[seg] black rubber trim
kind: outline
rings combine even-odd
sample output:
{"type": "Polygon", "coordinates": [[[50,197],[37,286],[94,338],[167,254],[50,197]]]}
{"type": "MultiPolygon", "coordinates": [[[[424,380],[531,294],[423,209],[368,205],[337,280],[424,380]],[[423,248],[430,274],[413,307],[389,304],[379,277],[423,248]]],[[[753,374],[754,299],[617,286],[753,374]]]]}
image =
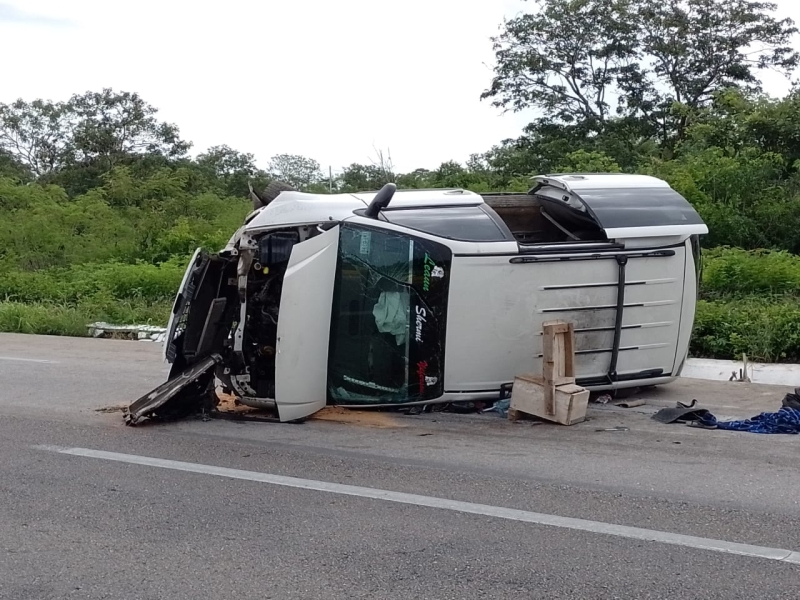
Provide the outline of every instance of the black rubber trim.
{"type": "Polygon", "coordinates": [[[625,304],[625,290],[626,268],[629,257],[619,254],[616,258],[618,265],[618,273],[617,302],[611,360],[608,373],[609,381],[613,383],[617,378],[617,366],[620,348],[622,328],[625,304]]]}
{"type": "Polygon", "coordinates": [[[551,242],[539,244],[546,247],[537,248],[537,244],[526,244],[518,241],[521,254],[544,255],[548,254],[573,252],[580,253],[615,251],[620,251],[624,250],[623,244],[607,243],[602,243],[591,241],[582,242],[580,241],[573,241],[571,242],[551,242]],[[581,248],[582,243],[592,247],[581,248]],[[563,244],[563,247],[552,247],[558,244],[563,244]]]}
{"type": "MultiPolygon", "coordinates": [[[[577,355],[602,354],[610,353],[613,357],[614,351],[613,347],[609,349],[600,349],[582,350],[574,352],[577,355]]],[[[638,350],[640,349],[639,345],[617,349],[617,353],[627,351],[638,350]]]]}
{"type": "MultiPolygon", "coordinates": [[[[627,381],[652,379],[671,376],[671,373],[665,373],[663,369],[650,369],[634,373],[618,375],[615,383],[623,382],[627,381]]],[[[588,387],[609,384],[607,376],[599,376],[601,377],[579,378],[575,381],[578,386],[588,387]]]]}
{"type": "MultiPolygon", "coordinates": [[[[676,255],[675,250],[658,250],[660,251],[650,252],[602,255],[600,254],[594,254],[582,256],[566,256],[562,257],[538,256],[519,256],[509,259],[510,264],[535,263],[571,261],[582,261],[619,259],[619,257],[625,257],[626,260],[633,258],[646,258],[669,257],[676,255]]],[[[563,253],[562,249],[551,251],[549,250],[541,254],[563,253]]]]}

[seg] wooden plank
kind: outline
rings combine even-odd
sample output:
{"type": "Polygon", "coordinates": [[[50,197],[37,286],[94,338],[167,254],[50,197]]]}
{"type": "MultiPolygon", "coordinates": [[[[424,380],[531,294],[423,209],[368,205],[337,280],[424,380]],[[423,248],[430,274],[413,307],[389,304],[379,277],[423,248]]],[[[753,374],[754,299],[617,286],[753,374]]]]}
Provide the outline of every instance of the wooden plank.
{"type": "Polygon", "coordinates": [[[555,360],[556,342],[555,327],[551,324],[543,324],[543,379],[545,410],[545,414],[550,415],[555,415],[555,387],[554,380],[557,375],[555,371],[556,367],[555,360]]]}
{"type": "Polygon", "coordinates": [[[575,378],[575,359],[574,342],[575,338],[574,323],[570,322],[567,325],[567,330],[564,337],[564,354],[565,362],[564,377],[575,378]]]}
{"type": "Polygon", "coordinates": [[[564,356],[565,345],[564,334],[558,333],[554,334],[553,355],[554,366],[553,371],[553,380],[566,376],[566,366],[564,356]]]}

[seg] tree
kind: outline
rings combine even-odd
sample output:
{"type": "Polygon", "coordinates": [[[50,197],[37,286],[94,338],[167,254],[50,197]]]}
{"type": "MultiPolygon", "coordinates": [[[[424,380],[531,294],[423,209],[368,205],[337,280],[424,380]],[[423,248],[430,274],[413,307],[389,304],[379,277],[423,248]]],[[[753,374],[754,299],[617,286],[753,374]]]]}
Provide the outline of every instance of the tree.
{"type": "MultiPolygon", "coordinates": [[[[761,87],[757,74],[762,69],[772,69],[790,76],[799,63],[800,55],[793,47],[792,38],[798,31],[791,19],[777,20],[769,14],[775,11],[776,4],[747,0],[636,0],[641,48],[648,62],[646,73],[653,81],[646,95],[629,94],[632,108],[641,110],[659,129],[661,139],[667,142],[672,135],[681,140],[690,115],[712,101],[715,92],[727,88],[738,88],[748,91],[758,91],[761,87]]],[[[634,80],[633,93],[639,87],[634,80]]]]}
{"type": "Polygon", "coordinates": [[[636,65],[637,51],[636,28],[630,16],[628,0],[533,0],[539,10],[505,21],[501,35],[493,39],[496,57],[495,76],[489,89],[482,94],[482,99],[491,98],[495,106],[517,111],[531,107],[542,109],[547,117],[563,123],[584,122],[597,129],[613,114],[610,97],[617,79],[636,65]]]}
{"type": "Polygon", "coordinates": [[[0,104],[0,148],[40,178],[53,176],[66,168],[85,169],[90,172],[87,177],[96,183],[96,176],[120,164],[125,164],[144,156],[172,159],[184,156],[192,144],[180,139],[178,128],[174,125],[158,121],[155,116],[158,110],[133,93],[124,92],[116,93],[109,89],[73,95],[67,102],[53,102],[39,99],[29,102],[20,99],[10,105],[0,104]]]}
{"type": "Polygon", "coordinates": [[[394,166],[390,150],[386,149],[385,153],[382,149],[375,148],[376,156],[376,160],[372,161],[373,166],[381,172],[384,183],[394,182],[396,178],[394,166]]]}
{"type": "Polygon", "coordinates": [[[9,105],[0,104],[0,149],[17,163],[23,165],[36,177],[44,176],[59,169],[70,160],[72,149],[72,131],[74,126],[68,107],[63,103],[55,103],[39,99],[29,103],[20,99],[9,105]]]}
{"type": "Polygon", "coordinates": [[[344,169],[339,178],[339,184],[341,191],[352,192],[375,190],[379,189],[388,182],[385,171],[378,165],[362,165],[357,163],[353,163],[344,169]]]}
{"type": "Polygon", "coordinates": [[[427,169],[419,168],[405,174],[398,174],[396,177],[396,182],[399,188],[410,189],[419,189],[434,187],[433,178],[433,172],[427,169]]]}
{"type": "Polygon", "coordinates": [[[110,89],[105,89],[101,92],[88,92],[82,95],[74,95],[66,105],[75,121],[73,140],[75,161],[83,163],[96,162],[109,169],[132,155],[158,155],[169,158],[185,156],[192,144],[181,140],[177,125],[157,121],[155,116],[158,110],[144,101],[138,94],[126,92],[115,93],[110,89]]]}
{"type": "Polygon", "coordinates": [[[790,19],[776,20],[770,13],[776,9],[775,4],[745,0],[533,0],[538,9],[505,22],[500,35],[493,40],[496,57],[495,77],[481,98],[491,99],[495,106],[517,111],[532,107],[542,111],[547,120],[557,124],[580,124],[591,132],[603,132],[610,121],[619,118],[642,121],[644,134],[657,137],[663,145],[670,147],[683,137],[690,114],[709,103],[715,91],[729,87],[758,88],[757,71],[769,68],[790,74],[798,64],[799,56],[790,43],[797,30],[790,19]]]}
{"type": "Polygon", "coordinates": [[[271,157],[267,170],[270,177],[290,184],[299,189],[306,189],[315,184],[319,183],[323,177],[319,163],[315,160],[299,155],[283,154],[271,157]]]}
{"type": "Polygon", "coordinates": [[[248,197],[248,183],[261,190],[267,183],[269,178],[266,172],[256,167],[254,154],[238,152],[226,145],[213,146],[197,157],[196,164],[201,172],[208,182],[216,187],[225,195],[248,197]]]}
{"type": "Polygon", "coordinates": [[[621,171],[619,165],[611,158],[604,153],[599,151],[587,152],[584,150],[578,150],[567,155],[565,161],[556,170],[560,172],[585,173],[613,173],[621,171]]]}
{"type": "Polygon", "coordinates": [[[32,174],[28,168],[17,160],[14,155],[4,150],[0,149],[0,177],[5,177],[24,182],[32,180],[32,174]]]}

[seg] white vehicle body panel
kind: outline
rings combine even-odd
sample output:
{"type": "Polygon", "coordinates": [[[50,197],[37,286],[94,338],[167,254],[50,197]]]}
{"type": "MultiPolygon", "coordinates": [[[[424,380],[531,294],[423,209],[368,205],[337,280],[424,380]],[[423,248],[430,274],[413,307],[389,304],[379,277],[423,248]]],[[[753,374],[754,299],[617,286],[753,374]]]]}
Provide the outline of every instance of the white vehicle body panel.
{"type": "MultiPolygon", "coordinates": [[[[252,232],[279,226],[299,225],[329,221],[340,221],[353,217],[356,210],[366,208],[376,193],[342,194],[313,194],[287,191],[281,193],[276,199],[266,206],[259,209],[247,217],[245,231],[252,232]]],[[[460,190],[414,190],[410,191],[398,191],[392,199],[391,207],[434,206],[456,205],[468,203],[479,204],[483,203],[482,197],[472,192],[460,190]]]]}
{"type": "Polygon", "coordinates": [[[284,279],[278,324],[276,372],[276,402],[281,422],[304,418],[325,407],[328,358],[328,348],[339,231],[338,226],[294,247],[284,279]]]}
{"type": "MultiPolygon", "coordinates": [[[[576,376],[580,379],[602,379],[609,375],[617,310],[619,267],[615,257],[616,253],[603,253],[606,258],[585,260],[573,253],[572,260],[511,264],[512,256],[456,257],[451,268],[450,295],[446,341],[445,390],[456,393],[496,390],[522,373],[542,373],[542,322],[561,319],[574,322],[576,330],[576,376]]],[[[651,370],[672,376],[677,360],[682,362],[688,343],[688,334],[691,330],[691,315],[682,316],[694,306],[695,283],[693,262],[687,259],[687,249],[684,245],[669,250],[672,256],[630,257],[627,262],[620,348],[615,371],[621,378],[651,370]]]]}

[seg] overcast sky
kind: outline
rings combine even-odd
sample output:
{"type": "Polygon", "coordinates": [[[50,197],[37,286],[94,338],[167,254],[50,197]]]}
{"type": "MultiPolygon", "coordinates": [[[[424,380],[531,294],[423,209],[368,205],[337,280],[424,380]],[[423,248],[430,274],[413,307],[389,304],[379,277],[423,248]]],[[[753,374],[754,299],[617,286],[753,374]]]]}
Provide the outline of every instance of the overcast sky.
{"type": "MultiPolygon", "coordinates": [[[[335,170],[352,162],[369,163],[377,148],[390,149],[396,167],[403,172],[418,167],[434,168],[447,159],[463,161],[473,152],[483,152],[502,139],[517,136],[532,114],[503,114],[478,97],[491,81],[493,56],[490,39],[505,17],[512,17],[527,4],[519,0],[263,0],[228,0],[204,3],[185,0],[0,0],[0,102],[40,98],[65,101],[71,94],[108,87],[137,93],[160,109],[159,118],[179,125],[183,137],[194,142],[193,154],[220,143],[254,154],[262,167],[277,153],[304,154],[335,170]]],[[[799,0],[776,0],[780,14],[800,22],[799,0]]],[[[768,93],[783,95],[789,83],[775,75],[764,77],[768,93]]]]}

